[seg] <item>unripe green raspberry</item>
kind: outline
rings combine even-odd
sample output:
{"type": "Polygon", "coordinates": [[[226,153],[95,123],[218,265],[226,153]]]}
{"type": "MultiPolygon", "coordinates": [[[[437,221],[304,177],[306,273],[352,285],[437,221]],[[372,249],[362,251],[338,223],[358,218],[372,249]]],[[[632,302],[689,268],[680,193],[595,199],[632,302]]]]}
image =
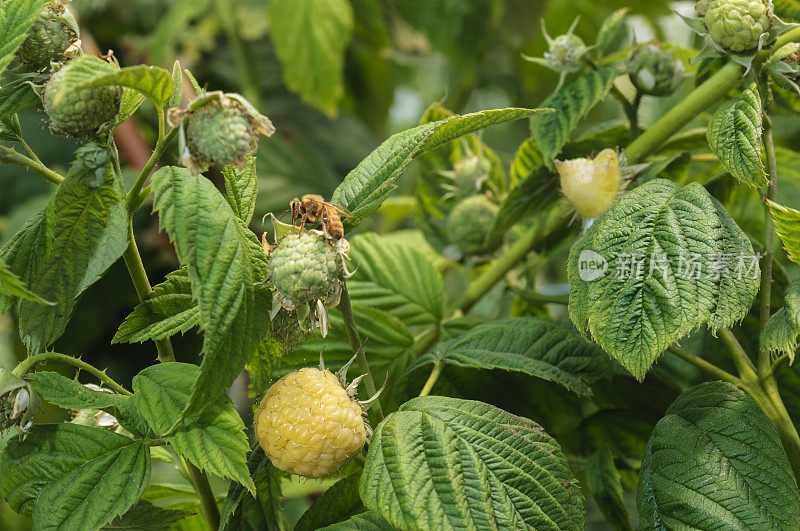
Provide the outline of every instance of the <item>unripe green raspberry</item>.
{"type": "Polygon", "coordinates": [[[17,50],[17,56],[21,63],[31,71],[39,71],[48,68],[51,62],[60,62],[64,60],[64,54],[78,39],[77,26],[72,16],[60,2],[54,1],[46,6],[31,26],[24,41],[17,50]]]}
{"type": "Polygon", "coordinates": [[[233,100],[227,100],[224,104],[219,100],[212,100],[187,115],[184,123],[187,147],[195,163],[201,167],[206,167],[212,164],[221,165],[240,165],[248,153],[254,149],[256,144],[256,133],[250,118],[238,103],[233,100]]]}
{"type": "Polygon", "coordinates": [[[272,385],[263,399],[255,415],[255,434],[261,446],[274,466],[283,471],[311,478],[326,476],[335,472],[361,451],[367,439],[367,428],[363,416],[363,409],[341,384],[335,375],[329,371],[312,368],[304,368],[285,376],[272,385]]]}
{"type": "Polygon", "coordinates": [[[771,29],[773,8],[771,0],[709,0],[706,8],[705,21],[708,28],[710,37],[720,46],[733,52],[742,52],[758,48],[760,37],[771,29]]]}
{"type": "Polygon", "coordinates": [[[486,253],[495,249],[500,243],[499,237],[487,243],[486,239],[500,208],[483,195],[476,195],[463,200],[454,207],[449,214],[446,221],[446,230],[451,241],[457,245],[464,253],[472,255],[486,253]]]}
{"type": "Polygon", "coordinates": [[[700,17],[704,17],[707,11],[709,2],[711,0],[698,0],[694,6],[696,12],[700,17]]]}
{"type": "Polygon", "coordinates": [[[557,71],[574,71],[580,69],[581,65],[580,60],[587,51],[587,47],[580,37],[570,33],[567,33],[556,37],[549,42],[549,49],[543,56],[552,63],[557,71]]]}
{"type": "Polygon", "coordinates": [[[83,76],[79,73],[87,71],[112,73],[116,70],[115,66],[96,57],[82,56],[71,61],[53,75],[44,90],[44,107],[51,120],[51,130],[58,134],[83,138],[93,136],[102,125],[112,121],[120,110],[121,88],[114,86],[104,86],[92,88],[74,89],[83,76]]]}
{"type": "Polygon", "coordinates": [[[319,235],[308,231],[297,234],[289,234],[283,237],[269,256],[269,278],[276,290],[276,294],[285,308],[290,310],[302,305],[322,300],[326,304],[334,302],[338,297],[341,287],[340,275],[341,270],[339,257],[332,244],[319,235]]]}
{"type": "Polygon", "coordinates": [[[682,63],[674,59],[671,54],[660,49],[656,44],[646,43],[634,49],[627,59],[627,65],[632,83],[644,94],[659,96],[670,94],[675,90],[683,78],[684,74],[684,68],[682,63]]]}
{"type": "Polygon", "coordinates": [[[480,189],[480,185],[487,177],[491,168],[490,162],[484,158],[476,155],[467,155],[454,164],[453,179],[453,188],[458,195],[463,197],[474,194],[480,189]]]}

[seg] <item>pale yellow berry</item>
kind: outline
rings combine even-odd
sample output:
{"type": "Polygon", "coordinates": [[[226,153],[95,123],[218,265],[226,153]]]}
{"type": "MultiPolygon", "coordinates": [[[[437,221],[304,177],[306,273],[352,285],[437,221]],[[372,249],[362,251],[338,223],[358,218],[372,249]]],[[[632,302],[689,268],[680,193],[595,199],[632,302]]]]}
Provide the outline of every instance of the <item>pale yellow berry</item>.
{"type": "Polygon", "coordinates": [[[563,192],[578,213],[587,218],[597,217],[605,212],[618,198],[622,185],[622,177],[620,171],[616,152],[611,149],[605,149],[599,153],[595,159],[582,158],[564,161],[555,161],[555,165],[560,177],[561,186],[563,192]]]}
{"type": "Polygon", "coordinates": [[[332,474],[358,454],[366,443],[367,431],[361,406],[348,393],[330,371],[313,368],[304,368],[285,376],[272,385],[263,399],[255,416],[255,432],[257,439],[274,466],[284,471],[311,478],[316,478],[332,474]]]}

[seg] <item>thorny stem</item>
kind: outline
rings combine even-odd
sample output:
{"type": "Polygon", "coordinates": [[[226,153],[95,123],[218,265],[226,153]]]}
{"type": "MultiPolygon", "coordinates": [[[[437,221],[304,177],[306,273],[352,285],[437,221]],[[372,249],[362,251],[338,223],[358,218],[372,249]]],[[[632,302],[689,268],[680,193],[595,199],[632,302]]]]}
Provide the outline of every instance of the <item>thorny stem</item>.
{"type": "MultiPolygon", "coordinates": [[[[761,330],[765,326],[770,316],[771,287],[773,268],[775,228],[771,213],[765,200],[763,204],[764,214],[764,243],[765,247],[763,259],[761,283],[760,289],[761,295],[761,307],[760,318],[761,330]]],[[[765,147],[770,181],[764,195],[766,199],[775,201],[777,193],[777,181],[778,175],[772,123],[769,117],[765,113],[763,139],[765,147]]],[[[766,377],[770,373],[771,362],[769,353],[759,349],[758,364],[759,376],[766,377]]],[[[767,108],[771,99],[771,92],[768,88],[767,108]]]]}
{"type": "Polygon", "coordinates": [[[216,498],[211,488],[210,484],[206,475],[191,463],[187,461],[186,465],[190,478],[191,482],[199,496],[203,510],[205,516],[212,529],[218,529],[220,521],[220,513],[216,502],[216,498]]]}
{"type": "Polygon", "coordinates": [[[104,371],[100,370],[78,358],[53,352],[44,352],[27,358],[20,363],[13,371],[15,376],[21,377],[28,373],[36,364],[54,361],[71,365],[89,373],[96,377],[114,391],[119,394],[126,395],[131,395],[133,394],[116,382],[104,371]]]}
{"type": "Polygon", "coordinates": [[[160,159],[164,151],[178,134],[179,129],[178,127],[171,129],[165,136],[164,131],[164,114],[163,110],[159,110],[158,118],[159,124],[159,128],[158,139],[150,158],[140,173],[136,181],[127,194],[126,202],[129,214],[130,215],[140,207],[147,195],[142,193],[142,191],[153,169],[160,159]]]}
{"type": "MultiPolygon", "coordinates": [[[[132,222],[129,220],[128,227],[129,244],[123,255],[123,259],[128,269],[132,281],[140,301],[144,301],[147,295],[153,290],[147,276],[134,236],[132,222]]],[[[155,341],[158,354],[159,361],[163,362],[170,361],[175,361],[174,353],[169,338],[155,341]]]]}
{"type": "MultiPolygon", "coordinates": [[[[364,382],[369,398],[373,397],[377,391],[364,351],[362,342],[357,329],[346,284],[343,284],[341,299],[338,307],[343,317],[346,330],[351,346],[356,356],[360,369],[365,375],[364,382]]],[[[383,420],[384,416],[382,410],[379,400],[375,400],[372,407],[379,422],[383,420]]]]}
{"type": "Polygon", "coordinates": [[[443,367],[443,363],[440,361],[436,361],[430,374],[430,375],[419,394],[420,397],[424,396],[428,396],[433,387],[438,379],[442,371],[443,367]]]}
{"type": "Polygon", "coordinates": [[[681,347],[675,344],[668,347],[669,351],[713,377],[733,384],[742,389],[744,385],[743,382],[737,377],[681,347]]]}
{"type": "Polygon", "coordinates": [[[43,164],[25,156],[13,149],[5,146],[0,146],[0,162],[22,166],[28,170],[38,174],[53,184],[60,184],[65,178],[43,164]]]}

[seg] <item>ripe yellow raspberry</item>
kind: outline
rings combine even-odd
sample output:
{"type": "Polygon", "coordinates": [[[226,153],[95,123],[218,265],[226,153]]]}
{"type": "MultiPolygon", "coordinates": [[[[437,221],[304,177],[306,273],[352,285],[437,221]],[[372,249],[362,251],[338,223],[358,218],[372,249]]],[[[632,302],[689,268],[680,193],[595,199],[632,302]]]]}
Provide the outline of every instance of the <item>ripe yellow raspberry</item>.
{"type": "Polygon", "coordinates": [[[342,385],[336,375],[327,370],[304,368],[285,376],[272,385],[263,399],[255,416],[255,432],[257,439],[274,466],[284,471],[311,478],[323,477],[336,471],[361,451],[367,439],[367,426],[363,417],[363,408],[342,385]]]}

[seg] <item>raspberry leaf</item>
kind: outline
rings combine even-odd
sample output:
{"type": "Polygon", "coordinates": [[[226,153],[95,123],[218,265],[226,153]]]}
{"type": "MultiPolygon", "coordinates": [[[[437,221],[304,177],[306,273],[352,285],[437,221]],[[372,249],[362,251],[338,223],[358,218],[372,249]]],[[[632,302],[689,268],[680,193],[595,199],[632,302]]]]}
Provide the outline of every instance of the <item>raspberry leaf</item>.
{"type": "Polygon", "coordinates": [[[560,197],[558,175],[545,167],[540,167],[539,169],[531,172],[520,181],[509,193],[504,199],[496,216],[487,238],[491,240],[499,237],[516,224],[524,221],[537,214],[543,212],[557,201],[560,197]]]}
{"type": "Polygon", "coordinates": [[[359,493],[360,474],[354,474],[339,480],[318,497],[306,511],[295,526],[293,531],[314,531],[346,519],[350,516],[362,510],[363,506],[359,493]]]}
{"type": "Polygon", "coordinates": [[[609,67],[595,71],[591,71],[571,82],[565,84],[552,95],[542,102],[542,107],[555,109],[556,112],[532,121],[531,126],[532,137],[538,145],[541,151],[545,165],[552,169],[555,158],[561,151],[573,130],[581,119],[598,103],[607,95],[618,73],[615,68],[609,67]]]}
{"type": "MultiPolygon", "coordinates": [[[[46,256],[49,242],[52,235],[52,227],[49,223],[47,209],[43,209],[27,220],[23,226],[0,250],[0,260],[4,261],[13,273],[18,276],[25,285],[31,284],[35,274],[46,256]]],[[[0,292],[0,314],[5,313],[12,305],[17,298],[0,292]]]]}
{"type": "Polygon", "coordinates": [[[437,325],[444,318],[444,292],[442,276],[428,257],[414,247],[396,239],[371,233],[355,237],[351,242],[352,263],[359,265],[353,277],[348,280],[348,290],[354,303],[363,303],[388,312],[400,319],[408,327],[419,325],[437,325]]]}
{"type": "MultiPolygon", "coordinates": [[[[31,274],[30,289],[45,299],[56,302],[56,306],[46,306],[28,301],[22,301],[19,308],[20,334],[31,355],[41,351],[53,343],[64,331],[81,294],[104,275],[107,270],[123,253],[128,245],[128,220],[124,202],[125,193],[120,180],[113,173],[108,163],[103,184],[96,188],[89,185],[81,172],[70,172],[58,188],[46,212],[47,220],[40,220],[45,226],[30,225],[22,230],[32,230],[31,234],[19,236],[20,253],[36,253],[37,270],[33,274],[28,263],[28,274],[31,274]],[[34,241],[39,244],[46,238],[45,255],[39,258],[44,249],[30,249],[34,241]]],[[[9,264],[14,272],[20,274],[16,264],[10,260],[9,264]]]]}
{"type": "Polygon", "coordinates": [[[40,397],[51,404],[66,409],[97,409],[105,411],[117,418],[118,422],[129,431],[138,436],[145,436],[150,430],[142,417],[136,409],[132,397],[109,392],[94,390],[72,379],[51,371],[37,371],[29,375],[30,384],[40,397]]]}
{"type": "Polygon", "coordinates": [[[529,117],[549,110],[539,109],[507,108],[508,109],[489,110],[463,115],[456,115],[439,121],[421,125],[394,135],[385,141],[352,170],[333,194],[332,201],[348,209],[354,215],[344,220],[345,230],[349,231],[356,227],[364,217],[377,210],[395,189],[397,179],[411,161],[420,154],[450,141],[488,126],[508,121],[529,117]]]}
{"type": "Polygon", "coordinates": [[[109,72],[105,69],[94,68],[93,63],[83,62],[70,72],[74,90],[79,90],[107,86],[118,86],[135,90],[149,99],[158,107],[166,105],[174,89],[172,77],[164,68],[142,65],[128,67],[109,72]]]}
{"type": "Polygon", "coordinates": [[[272,465],[261,447],[257,446],[250,454],[247,461],[247,465],[256,487],[257,493],[257,498],[246,492],[244,487],[237,483],[232,483],[230,487],[221,511],[219,528],[221,531],[237,529],[259,529],[280,530],[287,529],[281,507],[281,491],[280,472],[272,465]]]}
{"type": "Polygon", "coordinates": [[[183,334],[199,324],[200,312],[192,293],[187,269],[185,267],[168,274],[164,282],[155,286],[145,300],[134,308],[133,312],[127,316],[112,340],[112,344],[125,342],[130,343],[164,339],[179,333],[183,334]]]}
{"type": "Polygon", "coordinates": [[[757,404],[742,391],[731,384],[722,382],[708,382],[686,391],[672,404],[653,431],[643,457],[638,489],[638,509],[642,528],[657,529],[684,527],[709,529],[738,527],[751,529],[796,528],[800,505],[800,494],[791,468],[775,427],[757,404]]]}
{"type": "Polygon", "coordinates": [[[557,383],[582,396],[591,396],[590,382],[612,377],[619,369],[599,348],[584,340],[570,323],[538,318],[518,318],[481,324],[456,339],[442,344],[432,352],[422,357],[408,369],[407,376],[417,371],[430,372],[430,366],[437,362],[456,367],[478,370],[502,370],[516,372],[557,383]]]}
{"type": "Polygon", "coordinates": [[[222,172],[225,182],[225,197],[234,212],[245,224],[249,224],[252,219],[255,207],[258,191],[258,177],[256,171],[256,160],[255,155],[251,154],[247,156],[247,161],[245,166],[241,171],[232,166],[227,166],[223,167],[222,172]]]}
{"type": "Polygon", "coordinates": [[[380,423],[373,437],[362,475],[360,490],[363,503],[398,528],[436,528],[444,519],[453,527],[515,529],[522,528],[576,530],[584,529],[583,496],[559,444],[536,423],[481,402],[431,396],[412,399],[380,423]]]}
{"type": "Polygon", "coordinates": [[[160,507],[153,504],[147,501],[140,501],[126,513],[116,518],[101,529],[106,530],[111,530],[120,529],[124,530],[143,529],[156,531],[169,529],[174,524],[194,514],[192,511],[182,510],[173,510],[160,507]]]}
{"type": "Polygon", "coordinates": [[[32,516],[33,529],[95,529],[101,527],[127,511],[142,495],[150,475],[149,441],[137,440],[103,429],[66,423],[35,425],[24,441],[10,441],[0,457],[0,476],[2,480],[2,494],[14,511],[32,516]]]}
{"type": "Polygon", "coordinates": [[[711,150],[728,172],[741,182],[756,187],[766,186],[768,182],[762,162],[761,132],[762,128],[762,107],[756,84],[752,84],[733,100],[725,104],[716,112],[707,129],[707,138],[711,150]]]}
{"type": "Polygon", "coordinates": [[[587,477],[588,485],[593,497],[598,505],[607,522],[611,524],[614,529],[622,531],[632,531],[628,511],[624,504],[622,496],[623,492],[620,475],[614,463],[613,455],[607,446],[593,453],[589,459],[587,467],[587,477]]]}
{"type": "Polygon", "coordinates": [[[796,263],[800,263],[800,211],[780,205],[774,202],[767,200],[775,225],[775,229],[777,233],[781,238],[790,260],[796,263]]]}
{"type": "Polygon", "coordinates": [[[16,297],[26,299],[40,304],[51,305],[56,304],[43,299],[26,287],[25,283],[12,271],[7,264],[0,260],[0,292],[6,297],[16,297]]]}
{"type": "Polygon", "coordinates": [[[267,276],[266,257],[255,236],[236,215],[222,195],[209,180],[201,176],[195,177],[185,168],[163,167],[152,176],[151,181],[155,196],[153,209],[159,213],[160,225],[166,230],[174,244],[180,261],[187,267],[193,293],[199,305],[201,327],[204,331],[203,360],[185,415],[197,414],[226,392],[253,353],[259,341],[265,333],[264,318],[270,314],[271,294],[264,285],[255,286],[267,276]]]}
{"type": "Polygon", "coordinates": [[[217,396],[213,404],[208,407],[197,417],[185,418],[181,414],[186,408],[200,371],[196,365],[174,362],[170,362],[148,367],[133,378],[134,401],[139,411],[156,434],[161,435],[181,455],[200,468],[240,483],[254,494],[256,489],[247,467],[245,456],[249,448],[243,422],[235,409],[233,402],[226,396],[217,396]]]}
{"type": "Polygon", "coordinates": [[[344,50],[352,38],[353,22],[353,10],[348,0],[306,0],[299,2],[292,0],[272,0],[267,11],[272,41],[283,69],[286,86],[292,91],[298,93],[303,100],[315,106],[330,116],[336,115],[338,104],[344,95],[344,50]]]}
{"type": "Polygon", "coordinates": [[[790,364],[794,361],[795,353],[800,335],[800,280],[795,279],[789,283],[785,291],[784,300],[784,306],[772,315],[767,322],[761,332],[759,343],[761,351],[775,355],[786,354],[789,358],[790,364]]]}
{"type": "Polygon", "coordinates": [[[0,4],[0,19],[2,23],[0,27],[0,73],[1,75],[12,60],[17,49],[25,39],[28,30],[49,0],[8,0],[0,4]]]}
{"type": "Polygon", "coordinates": [[[341,522],[321,528],[322,530],[331,531],[393,531],[396,529],[388,523],[383,517],[371,511],[366,511],[352,517],[345,521],[341,522]]]}
{"type": "Polygon", "coordinates": [[[4,120],[12,115],[41,103],[41,99],[36,94],[33,90],[30,84],[13,81],[0,88],[0,120],[4,120]]]}
{"type": "Polygon", "coordinates": [[[733,325],[746,315],[758,291],[760,273],[757,256],[750,241],[721,204],[698,184],[684,186],[657,178],[623,195],[613,207],[597,220],[571,250],[568,263],[570,317],[582,334],[592,338],[640,381],[658,357],[671,344],[703,324],[715,329],[733,325]],[[585,276],[588,271],[581,269],[588,262],[602,260],[607,266],[597,270],[600,276],[585,276]]]}

